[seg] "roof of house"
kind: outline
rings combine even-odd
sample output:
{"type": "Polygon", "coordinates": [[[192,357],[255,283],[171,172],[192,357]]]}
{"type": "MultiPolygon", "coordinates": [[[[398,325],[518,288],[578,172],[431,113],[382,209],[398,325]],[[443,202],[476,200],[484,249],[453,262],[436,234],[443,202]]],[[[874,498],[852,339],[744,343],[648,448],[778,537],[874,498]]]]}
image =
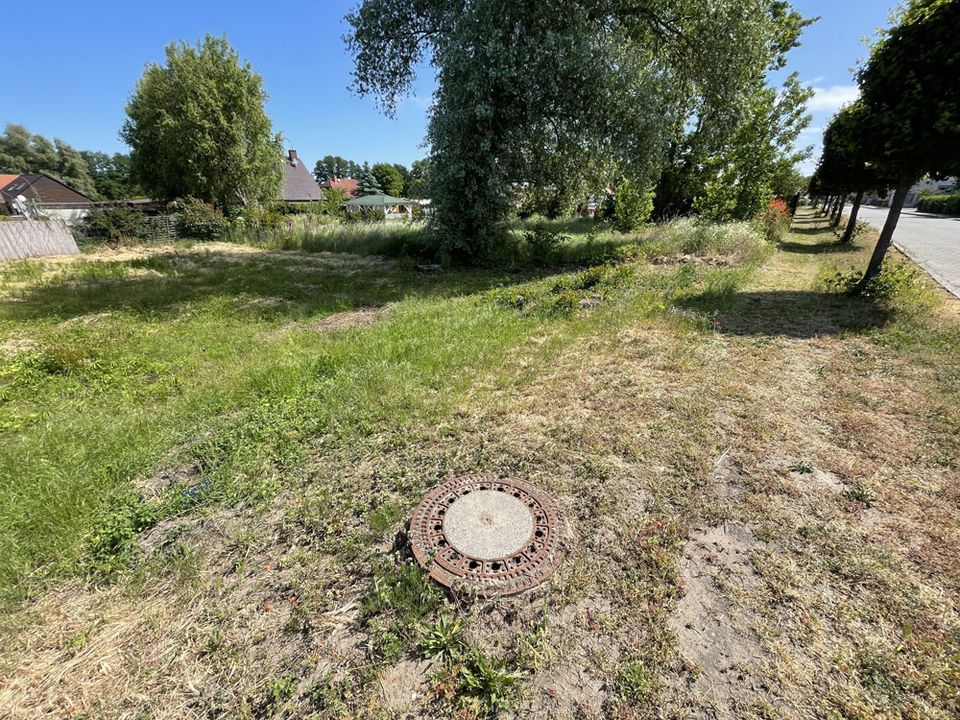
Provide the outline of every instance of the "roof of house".
{"type": "Polygon", "coordinates": [[[344,203],[345,206],[358,207],[375,207],[397,205],[412,205],[413,201],[406,199],[383,194],[373,194],[355,198],[344,203]]]}
{"type": "Polygon", "coordinates": [[[319,201],[323,199],[322,191],[313,176],[299,158],[295,150],[290,150],[288,155],[284,160],[284,181],[282,193],[282,199],[287,202],[302,202],[319,201]]]}
{"type": "Polygon", "coordinates": [[[355,196],[359,190],[359,183],[356,179],[350,178],[334,178],[325,181],[319,185],[322,188],[335,189],[339,189],[343,190],[351,197],[355,196]]]}
{"type": "Polygon", "coordinates": [[[31,173],[18,175],[0,175],[0,194],[9,200],[21,195],[29,199],[48,205],[92,205],[93,199],[56,179],[43,173],[31,173]],[[10,179],[7,183],[1,181],[10,179]]]}

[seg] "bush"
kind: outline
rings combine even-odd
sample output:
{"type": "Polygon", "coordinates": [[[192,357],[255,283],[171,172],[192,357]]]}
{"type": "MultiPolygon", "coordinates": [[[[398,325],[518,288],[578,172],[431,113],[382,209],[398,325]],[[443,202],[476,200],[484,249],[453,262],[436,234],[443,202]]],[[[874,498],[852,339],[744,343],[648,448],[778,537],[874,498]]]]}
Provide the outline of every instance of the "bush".
{"type": "Polygon", "coordinates": [[[874,277],[866,287],[861,287],[862,280],[864,275],[862,271],[856,270],[847,272],[837,271],[821,280],[827,290],[849,294],[859,294],[863,296],[886,300],[907,292],[913,292],[923,287],[923,275],[917,268],[898,263],[884,265],[879,274],[874,277]]]}
{"type": "Polygon", "coordinates": [[[617,188],[614,203],[614,212],[613,223],[615,228],[621,232],[631,232],[636,230],[649,220],[653,210],[654,199],[655,193],[625,178],[617,188]]]}
{"type": "Polygon", "coordinates": [[[538,223],[531,229],[522,234],[528,246],[531,260],[537,264],[547,264],[554,260],[561,245],[570,241],[569,237],[552,230],[543,223],[538,223]]]}
{"type": "Polygon", "coordinates": [[[192,198],[186,198],[172,202],[170,208],[177,214],[176,229],[178,237],[205,240],[219,239],[227,229],[228,223],[221,211],[208,203],[192,198]]]}
{"type": "Polygon", "coordinates": [[[115,207],[93,208],[84,219],[82,227],[85,236],[93,238],[101,238],[109,242],[118,243],[124,241],[146,239],[150,234],[149,226],[142,212],[122,206],[115,207]]]}
{"type": "Polygon", "coordinates": [[[919,203],[917,209],[920,212],[954,215],[960,215],[960,194],[952,195],[935,195],[922,198],[919,203]]]}
{"type": "Polygon", "coordinates": [[[782,200],[774,200],[757,216],[757,220],[764,237],[768,242],[779,243],[789,228],[791,217],[787,204],[782,200]]]}

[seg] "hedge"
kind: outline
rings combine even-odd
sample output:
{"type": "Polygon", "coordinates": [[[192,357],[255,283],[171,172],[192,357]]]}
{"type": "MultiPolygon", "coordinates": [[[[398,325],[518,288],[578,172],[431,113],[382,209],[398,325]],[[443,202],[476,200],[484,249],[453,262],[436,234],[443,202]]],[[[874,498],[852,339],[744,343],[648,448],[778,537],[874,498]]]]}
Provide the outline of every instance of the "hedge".
{"type": "Polygon", "coordinates": [[[917,209],[920,212],[953,215],[960,215],[960,194],[952,195],[939,195],[922,198],[919,202],[917,209]]]}

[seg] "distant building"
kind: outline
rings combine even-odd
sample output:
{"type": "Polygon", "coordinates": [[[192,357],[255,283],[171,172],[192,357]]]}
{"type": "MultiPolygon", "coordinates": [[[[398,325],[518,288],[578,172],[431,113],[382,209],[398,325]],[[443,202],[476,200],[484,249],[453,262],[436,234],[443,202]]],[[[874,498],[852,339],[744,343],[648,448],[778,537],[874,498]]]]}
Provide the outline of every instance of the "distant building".
{"type": "Polygon", "coordinates": [[[320,187],[310,172],[299,158],[296,150],[291,149],[284,161],[284,183],[282,193],[282,200],[291,203],[316,202],[323,199],[323,194],[320,187]]]}
{"type": "MultiPolygon", "coordinates": [[[[927,177],[912,186],[905,199],[904,207],[916,207],[922,197],[926,194],[949,194],[957,188],[957,178],[951,177],[941,180],[935,180],[927,177]]],[[[863,202],[868,205],[883,206],[888,206],[894,193],[892,189],[882,196],[878,191],[865,194],[863,202]]]]}
{"type": "Polygon", "coordinates": [[[0,211],[9,214],[20,214],[29,213],[33,210],[46,217],[63,219],[69,224],[77,223],[88,213],[94,202],[90,197],[43,173],[32,173],[16,175],[0,175],[0,211]]]}
{"type": "Polygon", "coordinates": [[[359,191],[359,184],[358,180],[351,178],[338,178],[334,177],[319,184],[322,189],[337,189],[342,190],[347,193],[348,198],[352,198],[356,197],[359,191]]]}

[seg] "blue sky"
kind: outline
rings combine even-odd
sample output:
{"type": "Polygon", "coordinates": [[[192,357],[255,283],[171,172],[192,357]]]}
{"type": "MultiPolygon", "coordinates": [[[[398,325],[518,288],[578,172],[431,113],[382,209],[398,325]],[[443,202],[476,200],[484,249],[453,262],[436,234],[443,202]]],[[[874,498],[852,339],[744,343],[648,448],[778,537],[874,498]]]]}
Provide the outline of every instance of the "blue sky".
{"type": "MultiPolygon", "coordinates": [[[[263,77],[270,99],[267,107],[275,127],[311,166],[317,158],[333,153],[358,161],[410,163],[426,153],[422,146],[432,81],[427,72],[419,81],[415,96],[403,103],[394,121],[379,114],[372,100],[354,97],[348,90],[351,63],[341,40],[345,27],[341,17],[356,3],[352,0],[275,0],[271,4],[246,0],[169,0],[160,6],[127,0],[48,0],[17,24],[8,15],[4,54],[9,60],[0,94],[0,124],[18,123],[41,135],[59,137],[79,149],[114,151],[125,149],[117,135],[124,118],[124,104],[147,62],[162,62],[164,45],[175,40],[195,41],[206,33],[224,34],[263,77]]],[[[802,139],[803,144],[818,144],[823,127],[840,104],[856,96],[851,71],[867,51],[862,41],[884,25],[894,0],[795,0],[794,5],[807,16],[822,16],[805,34],[803,46],[791,53],[789,71],[797,70],[802,80],[818,90],[810,108],[814,118],[810,131],[802,139]]]]}

